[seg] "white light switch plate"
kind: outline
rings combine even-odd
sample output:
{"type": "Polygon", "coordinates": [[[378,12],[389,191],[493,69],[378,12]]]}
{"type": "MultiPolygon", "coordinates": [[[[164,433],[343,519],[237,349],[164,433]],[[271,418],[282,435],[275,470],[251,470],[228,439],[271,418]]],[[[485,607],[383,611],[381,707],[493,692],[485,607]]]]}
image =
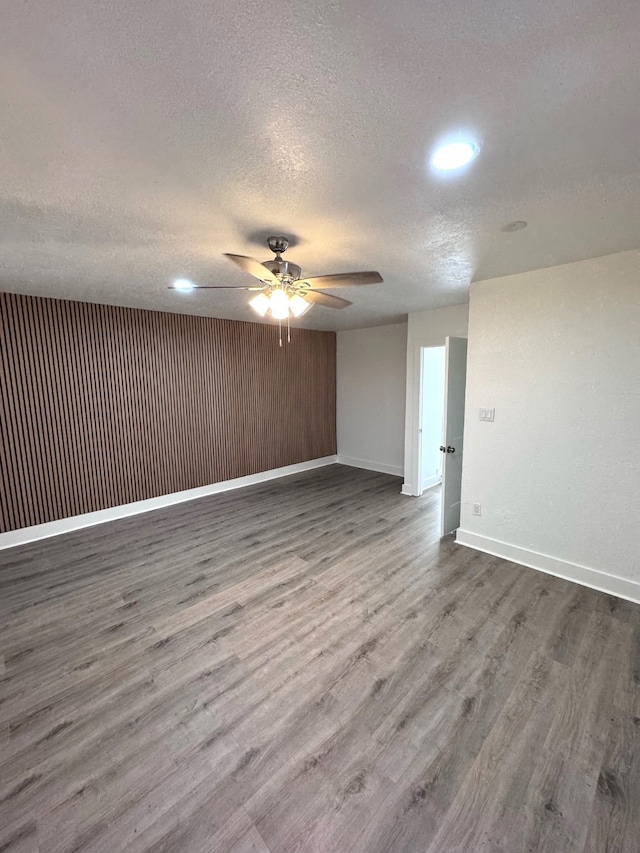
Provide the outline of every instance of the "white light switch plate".
{"type": "Polygon", "coordinates": [[[479,413],[479,420],[489,422],[493,422],[495,415],[495,408],[480,408],[479,413]]]}

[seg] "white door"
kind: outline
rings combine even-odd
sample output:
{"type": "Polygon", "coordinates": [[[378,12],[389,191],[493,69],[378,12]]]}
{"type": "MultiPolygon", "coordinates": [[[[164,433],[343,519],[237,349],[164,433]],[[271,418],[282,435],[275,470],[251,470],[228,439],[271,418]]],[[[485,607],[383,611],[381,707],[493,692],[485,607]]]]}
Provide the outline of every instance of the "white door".
{"type": "Polygon", "coordinates": [[[460,517],[463,441],[467,351],[467,338],[447,337],[445,343],[445,390],[443,444],[441,448],[443,460],[441,531],[442,536],[449,534],[459,527],[460,517]]]}

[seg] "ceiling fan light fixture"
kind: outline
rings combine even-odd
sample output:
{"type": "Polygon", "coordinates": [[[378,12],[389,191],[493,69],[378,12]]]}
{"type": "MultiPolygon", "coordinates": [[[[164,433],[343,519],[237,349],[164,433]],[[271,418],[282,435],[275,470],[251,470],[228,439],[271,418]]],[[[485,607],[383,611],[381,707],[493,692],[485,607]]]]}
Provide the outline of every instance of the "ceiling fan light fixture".
{"type": "Polygon", "coordinates": [[[270,300],[264,293],[260,293],[249,301],[249,305],[261,316],[265,316],[270,307],[270,300]]]}
{"type": "Polygon", "coordinates": [[[299,318],[311,308],[311,303],[307,302],[303,297],[297,294],[293,294],[289,299],[289,307],[294,317],[299,318]]]}
{"type": "Polygon", "coordinates": [[[278,320],[283,320],[287,318],[289,314],[289,299],[286,292],[282,289],[274,289],[269,298],[269,305],[272,317],[278,320]]]}
{"type": "Polygon", "coordinates": [[[313,306],[297,293],[289,295],[285,289],[276,288],[269,294],[262,292],[256,296],[249,300],[249,304],[262,318],[269,314],[276,320],[286,320],[290,313],[296,318],[301,316],[313,306]]]}

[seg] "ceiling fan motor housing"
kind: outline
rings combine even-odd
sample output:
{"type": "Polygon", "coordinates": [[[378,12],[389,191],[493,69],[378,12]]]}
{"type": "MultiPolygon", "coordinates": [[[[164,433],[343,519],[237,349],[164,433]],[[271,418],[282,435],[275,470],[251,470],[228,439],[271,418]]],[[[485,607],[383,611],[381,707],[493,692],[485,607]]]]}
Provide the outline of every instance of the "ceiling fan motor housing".
{"type": "Polygon", "coordinates": [[[301,272],[301,267],[298,265],[284,260],[279,256],[273,259],[262,262],[264,266],[277,276],[289,279],[294,281],[300,278],[301,272]]]}
{"type": "Polygon", "coordinates": [[[301,268],[296,264],[283,260],[281,255],[288,247],[289,241],[286,237],[280,236],[270,236],[267,241],[270,250],[276,254],[275,258],[263,262],[264,266],[277,276],[290,282],[299,279],[301,275],[301,268]]]}

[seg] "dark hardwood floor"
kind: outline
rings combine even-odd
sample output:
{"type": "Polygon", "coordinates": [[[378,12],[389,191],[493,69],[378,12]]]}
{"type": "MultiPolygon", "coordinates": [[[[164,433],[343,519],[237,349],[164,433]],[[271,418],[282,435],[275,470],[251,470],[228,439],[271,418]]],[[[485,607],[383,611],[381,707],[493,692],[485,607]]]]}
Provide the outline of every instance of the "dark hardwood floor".
{"type": "Polygon", "coordinates": [[[91,851],[139,853],[314,853],[455,853],[547,851],[566,853],[637,853],[640,849],[640,607],[438,539],[438,493],[418,499],[401,497],[397,478],[335,466],[1,552],[0,851],[8,853],[91,851]]]}

